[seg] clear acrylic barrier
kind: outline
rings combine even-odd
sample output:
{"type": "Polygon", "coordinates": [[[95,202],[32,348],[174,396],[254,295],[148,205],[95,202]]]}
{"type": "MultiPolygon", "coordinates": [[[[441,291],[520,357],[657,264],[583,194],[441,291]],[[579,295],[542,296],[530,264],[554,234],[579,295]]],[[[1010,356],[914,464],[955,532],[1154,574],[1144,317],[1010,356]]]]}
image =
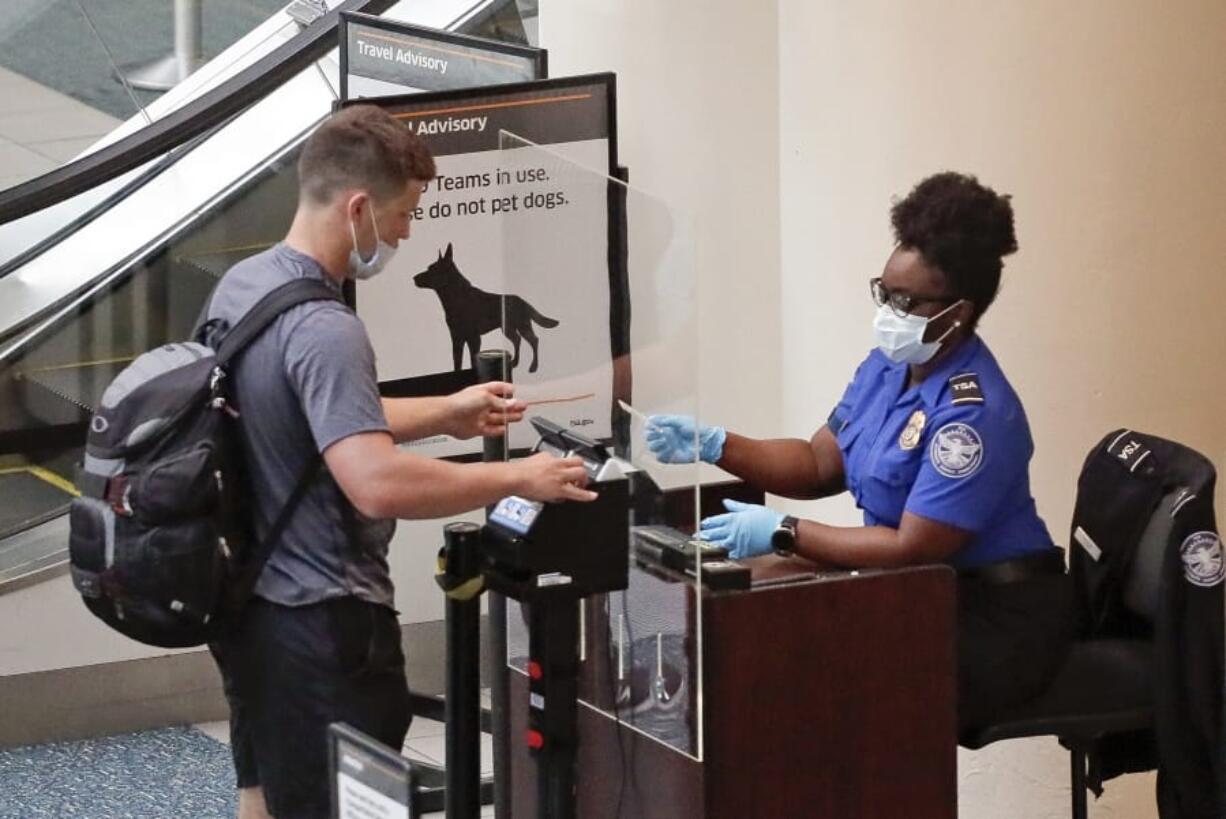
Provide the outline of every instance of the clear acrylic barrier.
{"type": "MultiPolygon", "coordinates": [[[[515,357],[512,375],[518,395],[529,403],[528,417],[538,415],[607,445],[630,469],[630,584],[626,591],[593,596],[582,602],[580,701],[679,751],[702,758],[701,600],[696,559],[691,573],[669,571],[634,559],[635,526],[668,525],[691,532],[697,509],[699,472],[697,464],[667,465],[657,461],[643,443],[643,423],[653,413],[698,416],[696,290],[690,250],[675,214],[661,201],[589,167],[606,167],[609,147],[603,139],[540,147],[504,131],[490,206],[501,216],[501,281],[477,286],[501,295],[503,341],[515,357]]],[[[522,671],[528,652],[528,634],[520,607],[508,603],[508,664],[522,671]]],[[[531,446],[536,436],[527,422],[511,438],[512,447],[531,446]]],[[[580,531],[574,548],[584,548],[580,531]]]]}

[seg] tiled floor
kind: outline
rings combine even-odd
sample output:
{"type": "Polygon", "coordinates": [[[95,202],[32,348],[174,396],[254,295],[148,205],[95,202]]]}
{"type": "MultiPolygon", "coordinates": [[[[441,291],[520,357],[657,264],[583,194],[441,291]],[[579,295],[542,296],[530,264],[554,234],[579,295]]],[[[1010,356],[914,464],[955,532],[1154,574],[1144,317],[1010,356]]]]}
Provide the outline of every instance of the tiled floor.
{"type": "Polygon", "coordinates": [[[73,158],[115,127],[120,121],[10,70],[0,67],[0,191],[51,170],[73,158]]]}
{"type": "MultiPolygon", "coordinates": [[[[404,755],[412,759],[442,765],[445,757],[445,727],[443,723],[421,718],[415,718],[412,723],[403,750],[404,755]]],[[[228,723],[222,722],[196,724],[197,729],[224,743],[229,742],[228,723]]],[[[492,749],[490,736],[483,734],[481,740],[482,776],[492,775],[492,749]]],[[[481,813],[482,818],[494,816],[492,806],[486,806],[481,813]]],[[[427,814],[428,817],[442,817],[444,814],[427,814]]]]}

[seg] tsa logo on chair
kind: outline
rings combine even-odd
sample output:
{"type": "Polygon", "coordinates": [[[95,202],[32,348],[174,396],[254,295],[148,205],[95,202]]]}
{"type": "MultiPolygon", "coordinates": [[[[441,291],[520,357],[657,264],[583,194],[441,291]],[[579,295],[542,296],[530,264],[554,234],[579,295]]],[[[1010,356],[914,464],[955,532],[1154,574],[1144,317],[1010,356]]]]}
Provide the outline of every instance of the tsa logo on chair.
{"type": "Polygon", "coordinates": [[[968,476],[977,470],[983,460],[983,446],[981,438],[974,428],[966,424],[958,423],[950,423],[940,428],[934,435],[930,450],[930,458],[934,466],[941,474],[951,478],[962,478],[968,476]]]}
{"type": "Polygon", "coordinates": [[[1186,580],[1198,586],[1210,587],[1221,583],[1226,574],[1226,566],[1223,562],[1222,544],[1217,534],[1210,531],[1199,531],[1186,538],[1180,548],[1186,580]]]}

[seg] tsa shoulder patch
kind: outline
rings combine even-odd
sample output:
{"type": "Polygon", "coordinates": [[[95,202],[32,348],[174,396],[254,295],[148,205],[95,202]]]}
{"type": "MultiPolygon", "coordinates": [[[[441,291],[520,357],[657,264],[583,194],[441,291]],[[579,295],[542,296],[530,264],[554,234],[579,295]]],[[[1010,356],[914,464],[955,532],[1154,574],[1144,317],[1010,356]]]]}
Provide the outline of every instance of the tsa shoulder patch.
{"type": "MultiPolygon", "coordinates": [[[[1139,437],[1134,437],[1130,430],[1125,430],[1109,444],[1106,451],[1120,461],[1130,472],[1134,472],[1151,457],[1151,451],[1139,437]]],[[[1151,461],[1142,474],[1152,471],[1153,465],[1151,461]]]]}
{"type": "Polygon", "coordinates": [[[970,404],[974,403],[983,404],[984,398],[976,373],[965,373],[951,377],[948,382],[952,398],[951,403],[955,405],[970,404]]]}
{"type": "Polygon", "coordinates": [[[977,471],[983,461],[984,449],[982,440],[978,432],[970,425],[963,423],[950,423],[943,426],[933,435],[930,447],[930,460],[939,473],[947,477],[958,479],[967,477],[977,471]]]}
{"type": "Polygon", "coordinates": [[[1223,561],[1223,554],[1221,541],[1218,535],[1211,531],[1200,531],[1189,536],[1183,541],[1180,550],[1186,580],[1195,585],[1203,587],[1211,587],[1220,584],[1226,576],[1226,565],[1223,561]]]}

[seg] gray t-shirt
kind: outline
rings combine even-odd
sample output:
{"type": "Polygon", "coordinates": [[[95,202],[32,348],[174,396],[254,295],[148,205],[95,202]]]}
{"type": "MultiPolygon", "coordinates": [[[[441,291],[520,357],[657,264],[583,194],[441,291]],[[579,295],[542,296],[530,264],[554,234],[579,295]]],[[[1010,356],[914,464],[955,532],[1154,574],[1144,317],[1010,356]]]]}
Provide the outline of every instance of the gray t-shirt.
{"type": "MultiPolygon", "coordinates": [[[[264,538],[312,456],[344,438],[360,433],[389,430],[378,392],[374,353],[363,324],[351,310],[336,302],[312,302],[289,309],[243,352],[231,373],[233,399],[239,411],[258,535],[264,538]]],[[[359,514],[324,467],[304,496],[266,564],[255,590],[257,596],[282,605],[301,606],[348,595],[392,608],[393,590],[387,561],[388,545],[395,528],[395,520],[372,520],[359,514]]],[[[207,315],[233,325],[263,296],[284,283],[305,277],[334,283],[315,260],[282,244],[235,264],[218,284],[207,315]]]]}

